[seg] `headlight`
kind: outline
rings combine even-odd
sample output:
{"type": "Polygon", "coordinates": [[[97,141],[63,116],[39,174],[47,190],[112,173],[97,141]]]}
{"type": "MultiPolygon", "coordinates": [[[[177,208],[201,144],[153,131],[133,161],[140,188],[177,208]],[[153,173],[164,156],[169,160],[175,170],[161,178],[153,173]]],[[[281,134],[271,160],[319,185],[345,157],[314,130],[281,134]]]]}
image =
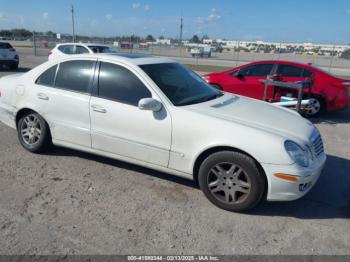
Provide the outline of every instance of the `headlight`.
{"type": "Polygon", "coordinates": [[[287,152],[293,161],[294,161],[299,165],[303,167],[308,167],[310,163],[311,155],[311,154],[308,149],[306,150],[305,150],[300,146],[296,143],[292,141],[288,140],[287,140],[284,145],[287,152]]]}

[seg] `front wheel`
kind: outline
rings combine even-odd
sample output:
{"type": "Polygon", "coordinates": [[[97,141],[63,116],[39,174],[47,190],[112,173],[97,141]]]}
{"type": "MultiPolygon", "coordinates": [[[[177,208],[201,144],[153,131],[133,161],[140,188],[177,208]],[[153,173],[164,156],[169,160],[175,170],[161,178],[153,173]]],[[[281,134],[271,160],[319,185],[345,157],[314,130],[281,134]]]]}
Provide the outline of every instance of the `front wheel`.
{"type": "Polygon", "coordinates": [[[18,122],[17,128],[18,136],[20,142],[23,147],[27,150],[34,153],[38,153],[44,151],[50,146],[52,142],[49,127],[43,118],[38,114],[34,112],[30,112],[23,114],[20,118],[18,122]]]}
{"type": "Polygon", "coordinates": [[[224,151],[222,152],[215,153],[206,158],[199,169],[198,180],[201,189],[207,198],[215,205],[221,208],[229,211],[240,212],[247,211],[255,206],[261,201],[265,188],[265,183],[263,175],[257,167],[253,159],[241,153],[228,151],[224,151]]]}

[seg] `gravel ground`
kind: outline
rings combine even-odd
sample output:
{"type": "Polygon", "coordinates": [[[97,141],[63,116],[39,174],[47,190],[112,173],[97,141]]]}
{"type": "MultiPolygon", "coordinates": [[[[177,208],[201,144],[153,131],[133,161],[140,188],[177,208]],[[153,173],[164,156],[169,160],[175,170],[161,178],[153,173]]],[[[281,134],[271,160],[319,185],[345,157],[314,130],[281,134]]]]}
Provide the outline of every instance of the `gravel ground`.
{"type": "MultiPolygon", "coordinates": [[[[326,115],[323,119],[314,119],[323,136],[328,159],[320,180],[307,196],[297,201],[282,203],[263,203],[250,214],[238,214],[221,210],[209,203],[201,192],[193,182],[129,164],[67,149],[55,148],[47,154],[37,155],[25,151],[18,143],[15,131],[0,123],[0,254],[7,254],[204,254],[350,254],[350,109],[339,113],[326,115]]],[[[21,60],[22,68],[30,67],[39,62],[29,56],[21,60]]]]}

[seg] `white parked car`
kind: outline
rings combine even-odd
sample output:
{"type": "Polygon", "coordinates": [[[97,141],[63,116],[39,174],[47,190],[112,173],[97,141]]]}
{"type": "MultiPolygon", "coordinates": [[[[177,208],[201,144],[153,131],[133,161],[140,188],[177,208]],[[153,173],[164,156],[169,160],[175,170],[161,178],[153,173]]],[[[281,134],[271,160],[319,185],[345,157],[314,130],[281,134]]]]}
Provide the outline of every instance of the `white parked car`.
{"type": "Polygon", "coordinates": [[[74,43],[66,43],[62,44],[57,44],[49,53],[48,60],[62,58],[68,56],[80,54],[85,54],[106,53],[116,53],[116,51],[108,46],[107,45],[99,44],[94,44],[74,43]]]}
{"type": "Polygon", "coordinates": [[[5,42],[0,42],[0,67],[5,66],[6,66],[12,70],[16,70],[18,68],[19,62],[19,57],[16,51],[9,43],[5,42]]]}
{"type": "Polygon", "coordinates": [[[90,55],[84,54],[47,62],[26,73],[0,78],[0,114],[2,121],[17,129],[19,140],[23,147],[32,152],[41,152],[52,144],[84,151],[121,160],[198,181],[201,189],[210,201],[221,208],[232,211],[244,211],[253,207],[264,197],[271,201],[297,199],[306,194],[317,181],[326,159],[320,134],[312,124],[294,112],[259,101],[219,91],[211,87],[195,73],[174,61],[164,58],[145,57],[134,55],[90,55]]]}

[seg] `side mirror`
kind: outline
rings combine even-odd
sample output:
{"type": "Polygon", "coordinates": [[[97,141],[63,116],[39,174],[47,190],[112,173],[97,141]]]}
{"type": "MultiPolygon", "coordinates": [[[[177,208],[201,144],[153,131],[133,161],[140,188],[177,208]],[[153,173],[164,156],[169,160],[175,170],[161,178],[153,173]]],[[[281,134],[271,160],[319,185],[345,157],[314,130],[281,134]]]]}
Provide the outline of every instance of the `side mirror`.
{"type": "Polygon", "coordinates": [[[160,111],[162,108],[162,103],[152,98],[144,98],[140,100],[138,104],[138,108],[141,110],[144,110],[156,112],[160,111]]]}

